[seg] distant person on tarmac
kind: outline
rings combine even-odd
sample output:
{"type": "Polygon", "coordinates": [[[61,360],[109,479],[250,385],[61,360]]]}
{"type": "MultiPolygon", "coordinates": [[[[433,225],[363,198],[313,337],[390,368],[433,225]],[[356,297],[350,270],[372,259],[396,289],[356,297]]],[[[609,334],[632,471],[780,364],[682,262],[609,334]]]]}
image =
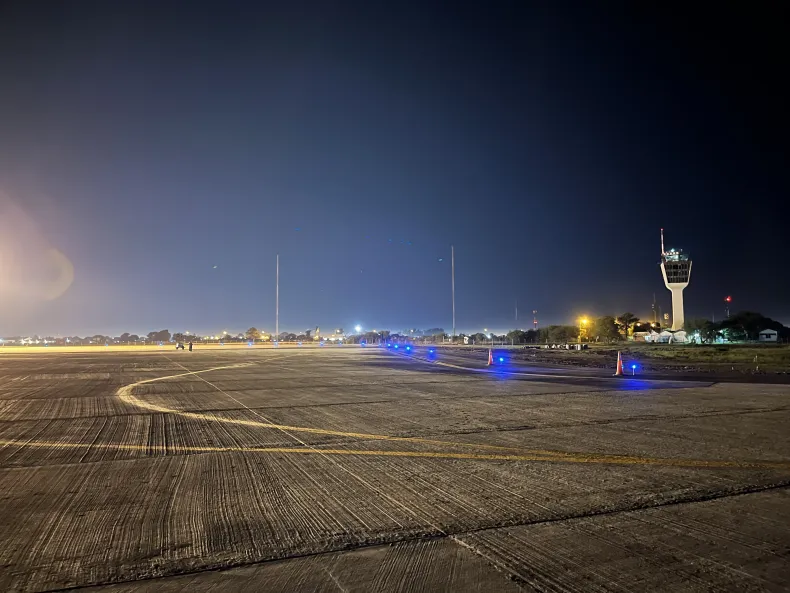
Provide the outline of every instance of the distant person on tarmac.
{"type": "Polygon", "coordinates": [[[189,342],[188,346],[190,353],[193,349],[193,343],[191,342],[189,342]]]}

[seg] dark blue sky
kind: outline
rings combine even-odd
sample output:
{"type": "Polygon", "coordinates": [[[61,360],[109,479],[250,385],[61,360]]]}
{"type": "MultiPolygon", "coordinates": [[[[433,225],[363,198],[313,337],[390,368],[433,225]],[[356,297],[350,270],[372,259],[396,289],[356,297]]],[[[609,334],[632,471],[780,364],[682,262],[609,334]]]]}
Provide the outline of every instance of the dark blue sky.
{"type": "Polygon", "coordinates": [[[667,244],[689,251],[694,261],[685,317],[722,315],[724,295],[733,294],[735,309],[751,309],[790,323],[790,283],[786,271],[785,204],[788,195],[786,90],[787,49],[778,14],[733,12],[677,13],[632,7],[599,11],[591,5],[513,2],[394,5],[303,3],[18,2],[0,3],[0,239],[2,272],[0,335],[175,330],[274,329],[274,254],[281,253],[281,327],[450,327],[450,244],[456,245],[458,330],[513,328],[514,299],[527,326],[534,308],[542,324],[571,321],[580,314],[633,313],[648,317],[654,292],[666,312],[671,302],[660,276],[658,228],[666,228],[667,244]],[[73,282],[63,295],[45,294],[62,264],[53,263],[49,248],[58,249],[73,265],[73,282]]]}

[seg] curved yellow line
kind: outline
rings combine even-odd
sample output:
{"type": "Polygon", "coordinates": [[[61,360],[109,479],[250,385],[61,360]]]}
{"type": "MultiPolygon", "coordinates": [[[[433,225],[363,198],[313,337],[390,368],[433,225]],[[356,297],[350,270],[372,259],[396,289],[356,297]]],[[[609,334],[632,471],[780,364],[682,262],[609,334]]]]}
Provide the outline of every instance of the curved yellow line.
{"type": "MultiPolygon", "coordinates": [[[[445,459],[481,460],[581,463],[615,464],[628,465],[664,465],[680,467],[707,468],[751,468],[790,469],[790,463],[774,462],[746,462],[711,460],[688,460],[633,457],[612,457],[606,456],[590,457],[585,455],[553,457],[525,455],[486,454],[443,452],[397,451],[380,450],[326,449],[286,447],[183,446],[167,446],[171,454],[230,452],[302,454],[345,455],[405,457],[445,459]]],[[[39,448],[66,449],[70,448],[85,449],[103,449],[127,451],[139,451],[155,453],[156,446],[116,443],[100,444],[45,441],[28,441],[0,440],[0,445],[39,448]]]]}
{"type": "Polygon", "coordinates": [[[197,371],[191,371],[163,377],[158,377],[135,382],[120,388],[117,393],[118,397],[127,404],[159,413],[174,414],[189,418],[237,425],[290,431],[297,432],[371,440],[382,440],[400,442],[411,442],[430,445],[452,446],[505,451],[518,451],[536,455],[565,455],[561,452],[538,450],[533,450],[511,447],[410,437],[400,437],[376,434],[341,431],[308,427],[284,425],[258,421],[220,417],[205,413],[182,411],[146,402],[132,395],[131,391],[137,386],[164,380],[200,374],[220,370],[252,366],[254,363],[241,363],[232,365],[221,366],[197,371]]]}
{"type": "MultiPolygon", "coordinates": [[[[203,413],[181,411],[145,402],[130,393],[135,387],[144,384],[219,370],[251,366],[255,363],[240,363],[139,381],[118,389],[118,396],[128,404],[160,413],[177,414],[188,418],[261,428],[371,440],[376,440],[490,450],[517,452],[521,454],[483,454],[440,452],[376,451],[333,449],[261,448],[185,447],[178,450],[201,452],[232,451],[297,453],[318,453],[342,455],[369,455],[522,461],[540,461],[634,465],[660,465],[681,467],[790,469],[790,462],[754,461],[691,460],[620,455],[592,454],[551,450],[531,449],[411,437],[400,437],[376,434],[340,431],[316,428],[285,425],[249,420],[226,418],[203,413]]],[[[147,447],[129,445],[135,447],[147,450],[147,447]]]]}

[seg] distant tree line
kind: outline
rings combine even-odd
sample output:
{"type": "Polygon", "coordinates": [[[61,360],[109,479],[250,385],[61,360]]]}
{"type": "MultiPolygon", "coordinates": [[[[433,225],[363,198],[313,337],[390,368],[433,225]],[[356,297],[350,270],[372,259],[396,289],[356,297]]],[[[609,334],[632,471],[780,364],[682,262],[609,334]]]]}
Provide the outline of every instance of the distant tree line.
{"type": "MultiPolygon", "coordinates": [[[[429,343],[438,343],[452,339],[443,328],[437,327],[424,330],[408,329],[396,334],[386,330],[376,332],[372,331],[345,336],[342,329],[329,334],[319,334],[309,329],[299,333],[282,332],[277,336],[271,336],[253,326],[245,332],[234,334],[224,333],[212,336],[200,336],[184,333],[172,333],[167,329],[148,332],[144,337],[127,332],[115,337],[103,335],[59,337],[5,338],[5,342],[68,344],[135,344],[196,341],[245,342],[275,340],[289,342],[312,341],[318,336],[322,338],[341,337],[348,343],[377,343],[381,341],[415,341],[429,343]]],[[[602,343],[611,343],[630,339],[638,332],[663,331],[660,323],[641,320],[632,313],[626,312],[616,316],[603,316],[591,319],[584,325],[553,325],[529,330],[515,329],[503,335],[479,333],[456,335],[455,343],[484,344],[494,342],[509,342],[513,344],[570,343],[578,340],[602,343]]],[[[711,344],[719,339],[732,342],[757,341],[761,331],[768,329],[777,330],[779,341],[790,342],[790,329],[779,322],[755,312],[742,311],[720,322],[715,322],[702,318],[687,319],[684,327],[690,340],[711,344]]]]}
{"type": "MultiPolygon", "coordinates": [[[[618,316],[603,316],[589,320],[587,324],[579,325],[551,325],[534,330],[512,330],[504,336],[491,336],[480,333],[469,335],[469,341],[473,343],[483,343],[487,341],[504,339],[516,344],[545,343],[571,343],[579,340],[602,343],[612,343],[633,338],[635,333],[654,331],[659,334],[663,329],[660,323],[641,320],[629,311],[618,316]]],[[[704,319],[690,319],[685,322],[685,330],[689,339],[705,343],[714,343],[718,338],[731,342],[756,341],[763,330],[770,329],[777,331],[779,340],[785,342],[790,341],[790,329],[779,322],[755,312],[743,311],[717,323],[704,319]]]]}
{"type": "Polygon", "coordinates": [[[733,342],[750,341],[755,341],[759,339],[759,334],[764,330],[769,329],[777,331],[779,340],[783,342],[790,341],[790,329],[781,323],[759,313],[747,311],[741,311],[719,322],[715,322],[702,318],[690,319],[685,321],[685,330],[689,336],[699,336],[699,340],[703,343],[714,343],[718,338],[733,342]]]}

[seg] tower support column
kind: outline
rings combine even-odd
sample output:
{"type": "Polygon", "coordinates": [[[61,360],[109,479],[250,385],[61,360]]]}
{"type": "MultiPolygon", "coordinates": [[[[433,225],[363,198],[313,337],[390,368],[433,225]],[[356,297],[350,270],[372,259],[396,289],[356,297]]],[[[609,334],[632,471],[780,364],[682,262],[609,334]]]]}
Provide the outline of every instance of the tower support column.
{"type": "Polygon", "coordinates": [[[672,296],[672,331],[684,330],[684,313],[683,294],[684,286],[674,286],[669,288],[672,296]]]}

